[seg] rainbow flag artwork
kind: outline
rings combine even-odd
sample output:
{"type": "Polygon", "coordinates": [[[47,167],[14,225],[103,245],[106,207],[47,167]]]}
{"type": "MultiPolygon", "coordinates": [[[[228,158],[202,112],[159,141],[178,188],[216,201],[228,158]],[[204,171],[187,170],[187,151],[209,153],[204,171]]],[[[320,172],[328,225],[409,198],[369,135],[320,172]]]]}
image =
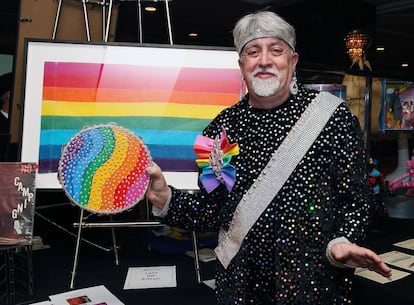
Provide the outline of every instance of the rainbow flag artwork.
{"type": "Polygon", "coordinates": [[[221,68],[149,65],[134,65],[125,63],[45,61],[43,65],[43,79],[40,126],[39,173],[57,173],[59,159],[63,148],[75,134],[84,128],[100,124],[114,123],[127,129],[140,136],[149,149],[152,158],[165,171],[180,172],[197,171],[196,157],[193,150],[193,145],[196,137],[209,122],[213,118],[224,108],[236,103],[239,99],[240,81],[240,71],[236,68],[221,68]]]}

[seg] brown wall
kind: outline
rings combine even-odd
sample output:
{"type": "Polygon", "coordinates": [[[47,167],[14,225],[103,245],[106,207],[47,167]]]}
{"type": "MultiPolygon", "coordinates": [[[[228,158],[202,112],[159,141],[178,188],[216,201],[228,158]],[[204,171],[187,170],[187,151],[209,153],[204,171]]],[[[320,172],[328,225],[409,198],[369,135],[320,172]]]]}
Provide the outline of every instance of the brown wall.
{"type": "MultiPolygon", "coordinates": [[[[19,142],[20,136],[20,123],[23,118],[23,106],[24,100],[23,76],[25,69],[24,65],[25,57],[24,51],[26,38],[47,39],[52,39],[53,32],[59,1],[57,0],[21,0],[20,17],[20,23],[18,33],[18,42],[14,68],[15,76],[11,114],[11,142],[15,143],[19,142]]],[[[87,37],[83,6],[81,0],[62,0],[59,22],[55,36],[55,40],[87,41],[87,37]]],[[[105,37],[103,29],[103,11],[101,5],[93,4],[87,4],[87,9],[90,31],[90,41],[103,41],[105,37]]],[[[113,41],[115,30],[116,20],[118,13],[118,7],[114,4],[111,15],[111,21],[108,41],[113,41]]],[[[105,6],[106,14],[109,6],[105,6]]]]}

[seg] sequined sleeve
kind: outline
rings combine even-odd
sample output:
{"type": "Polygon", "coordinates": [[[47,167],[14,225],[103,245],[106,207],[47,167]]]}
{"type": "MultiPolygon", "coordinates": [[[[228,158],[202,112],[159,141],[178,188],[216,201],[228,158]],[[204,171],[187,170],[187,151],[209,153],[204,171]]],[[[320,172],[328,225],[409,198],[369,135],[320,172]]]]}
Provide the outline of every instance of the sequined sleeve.
{"type": "Polygon", "coordinates": [[[219,214],[222,204],[225,200],[225,191],[221,188],[225,188],[221,186],[214,191],[214,194],[207,194],[203,191],[189,192],[180,190],[172,187],[172,199],[167,216],[163,218],[163,222],[171,226],[178,227],[185,230],[202,232],[217,231],[220,223],[220,216],[219,214]]]}
{"type": "Polygon", "coordinates": [[[372,219],[373,206],[368,197],[368,191],[369,191],[366,162],[366,158],[363,139],[363,135],[358,121],[356,117],[351,115],[347,109],[339,109],[337,114],[331,121],[329,128],[337,129],[336,135],[332,140],[334,159],[332,171],[333,181],[333,196],[335,207],[333,207],[335,212],[335,225],[332,238],[344,236],[354,243],[358,243],[365,237],[367,229],[372,219]]]}

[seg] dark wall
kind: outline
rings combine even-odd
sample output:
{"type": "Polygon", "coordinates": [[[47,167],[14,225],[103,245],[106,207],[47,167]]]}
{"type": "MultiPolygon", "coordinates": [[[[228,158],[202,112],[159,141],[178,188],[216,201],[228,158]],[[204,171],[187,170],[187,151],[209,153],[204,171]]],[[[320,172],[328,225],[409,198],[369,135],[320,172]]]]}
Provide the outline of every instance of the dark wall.
{"type": "MultiPolygon", "coordinates": [[[[346,50],[344,38],[349,31],[356,28],[365,29],[372,33],[375,26],[375,7],[358,0],[326,1],[319,0],[307,1],[289,1],[284,5],[277,0],[278,4],[262,6],[238,2],[236,8],[233,1],[201,1],[175,0],[170,2],[170,10],[173,43],[180,45],[205,45],[212,46],[233,47],[231,31],[236,21],[244,14],[265,8],[277,12],[295,27],[297,31],[297,48],[300,53],[300,64],[322,64],[336,67],[347,68],[350,64],[346,50]],[[200,32],[200,37],[191,40],[187,35],[190,30],[200,32]]],[[[150,14],[143,12],[141,16],[142,43],[169,43],[165,5],[163,2],[153,4],[159,8],[160,14],[150,14]]],[[[115,40],[121,42],[139,42],[139,16],[136,4],[132,1],[120,3],[115,40]]]]}

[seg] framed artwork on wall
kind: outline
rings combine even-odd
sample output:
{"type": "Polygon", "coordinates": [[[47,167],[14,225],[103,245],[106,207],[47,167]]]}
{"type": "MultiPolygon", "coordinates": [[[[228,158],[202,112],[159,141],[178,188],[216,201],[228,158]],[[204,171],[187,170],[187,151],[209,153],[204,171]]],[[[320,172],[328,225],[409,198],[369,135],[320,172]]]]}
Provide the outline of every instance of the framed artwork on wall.
{"type": "Polygon", "coordinates": [[[390,82],[384,81],[383,108],[383,131],[412,131],[414,128],[414,85],[404,82],[390,82]]]}

